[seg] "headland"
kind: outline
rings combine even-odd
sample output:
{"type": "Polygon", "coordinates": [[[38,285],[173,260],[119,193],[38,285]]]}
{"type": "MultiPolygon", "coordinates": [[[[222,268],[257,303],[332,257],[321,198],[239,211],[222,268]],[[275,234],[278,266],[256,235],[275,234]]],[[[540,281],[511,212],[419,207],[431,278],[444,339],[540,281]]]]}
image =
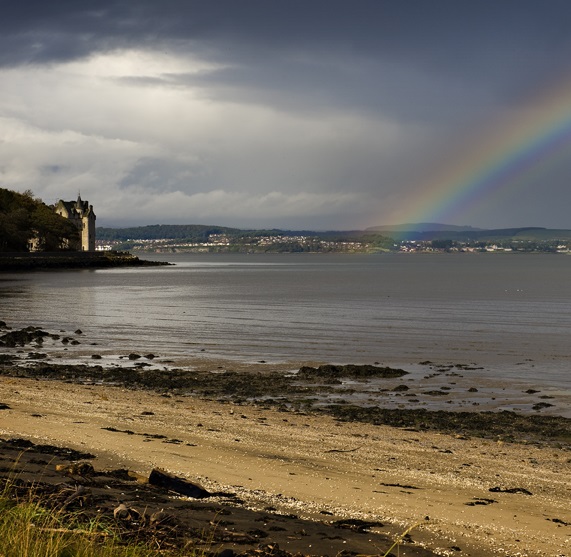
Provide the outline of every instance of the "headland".
{"type": "Polygon", "coordinates": [[[83,252],[63,251],[61,252],[28,252],[0,253],[0,272],[55,269],[71,269],[129,267],[169,265],[164,262],[157,262],[141,259],[128,252],[106,251],[83,252]]]}

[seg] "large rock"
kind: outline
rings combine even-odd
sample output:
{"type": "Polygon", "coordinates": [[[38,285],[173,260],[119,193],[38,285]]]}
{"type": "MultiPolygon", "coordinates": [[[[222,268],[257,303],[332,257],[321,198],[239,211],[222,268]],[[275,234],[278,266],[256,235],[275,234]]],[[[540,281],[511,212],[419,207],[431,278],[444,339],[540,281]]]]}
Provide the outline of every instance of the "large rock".
{"type": "Polygon", "coordinates": [[[0,336],[0,345],[9,347],[24,346],[33,342],[43,342],[44,337],[50,337],[55,340],[59,339],[59,335],[54,335],[33,326],[30,326],[20,330],[10,331],[0,336]]]}
{"type": "Polygon", "coordinates": [[[175,492],[179,494],[194,498],[205,498],[210,496],[209,492],[200,486],[182,478],[177,477],[165,471],[156,468],[151,471],[148,482],[151,484],[175,492]]]}

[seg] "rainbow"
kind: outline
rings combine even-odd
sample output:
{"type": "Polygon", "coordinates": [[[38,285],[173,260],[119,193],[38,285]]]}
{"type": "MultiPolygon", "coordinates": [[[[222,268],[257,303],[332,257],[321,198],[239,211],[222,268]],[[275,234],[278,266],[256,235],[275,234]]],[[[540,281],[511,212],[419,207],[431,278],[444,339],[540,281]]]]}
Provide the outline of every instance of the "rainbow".
{"type": "Polygon", "coordinates": [[[565,154],[565,148],[571,145],[571,79],[552,87],[526,104],[525,110],[517,112],[479,134],[476,140],[463,147],[459,155],[450,155],[454,160],[445,162],[428,180],[423,180],[415,198],[407,200],[407,207],[394,212],[387,223],[396,224],[395,219],[405,222],[451,222],[479,206],[499,200],[532,183],[554,166],[565,154]]]}

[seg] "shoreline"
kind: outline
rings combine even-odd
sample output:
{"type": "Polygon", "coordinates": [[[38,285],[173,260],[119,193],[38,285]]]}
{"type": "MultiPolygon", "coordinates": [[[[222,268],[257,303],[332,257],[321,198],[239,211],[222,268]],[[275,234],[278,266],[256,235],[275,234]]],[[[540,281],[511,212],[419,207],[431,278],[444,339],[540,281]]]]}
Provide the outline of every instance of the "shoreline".
{"type": "Polygon", "coordinates": [[[0,272],[18,272],[25,271],[69,269],[130,267],[171,265],[168,263],[142,259],[128,252],[43,252],[31,253],[27,252],[17,253],[0,253],[0,272]]]}
{"type": "Polygon", "coordinates": [[[381,521],[395,535],[427,516],[431,517],[411,535],[416,544],[424,544],[438,555],[483,556],[492,554],[541,556],[568,555],[571,532],[571,516],[567,505],[571,491],[566,479],[571,471],[570,449],[500,442],[464,436],[355,422],[341,422],[331,417],[178,395],[166,397],[155,392],[51,380],[3,377],[0,383],[0,400],[6,407],[1,412],[0,434],[92,452],[98,456],[99,465],[126,468],[144,475],[157,466],[205,486],[212,491],[230,491],[258,510],[270,507],[311,520],[322,519],[321,510],[339,517],[381,521]]]}
{"type": "MultiPolygon", "coordinates": [[[[419,408],[385,407],[380,399],[374,403],[369,399],[353,402],[343,401],[339,396],[328,402],[330,377],[320,383],[311,377],[307,379],[287,371],[264,371],[244,365],[240,371],[221,370],[149,369],[137,366],[106,367],[98,365],[27,362],[15,362],[5,354],[0,356],[0,377],[63,382],[157,393],[164,397],[192,397],[224,403],[272,408],[284,412],[302,412],[307,414],[329,416],[340,422],[359,423],[405,428],[420,432],[429,431],[452,435],[463,435],[502,442],[542,445],[571,450],[571,418],[552,414],[541,414],[539,408],[533,413],[523,413],[488,407],[468,411],[419,408]]],[[[342,368],[352,366],[320,366],[342,368]]],[[[321,369],[303,367],[300,369],[321,369]]],[[[401,390],[397,384],[397,392],[401,390]]],[[[368,366],[353,366],[359,368],[368,366]]]]}

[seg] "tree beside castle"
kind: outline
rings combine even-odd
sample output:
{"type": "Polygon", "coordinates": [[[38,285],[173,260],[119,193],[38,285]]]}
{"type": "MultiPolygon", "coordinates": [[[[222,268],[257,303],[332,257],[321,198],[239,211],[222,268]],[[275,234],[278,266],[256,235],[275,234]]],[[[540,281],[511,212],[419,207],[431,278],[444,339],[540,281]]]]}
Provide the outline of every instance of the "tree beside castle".
{"type": "MultiPolygon", "coordinates": [[[[84,230],[79,228],[77,219],[66,218],[34,196],[32,192],[28,191],[22,194],[0,187],[0,251],[6,252],[82,250],[84,230]]],[[[92,206],[87,205],[87,215],[93,224],[92,243],[84,245],[95,247],[95,236],[94,227],[95,217],[92,206]]]]}

